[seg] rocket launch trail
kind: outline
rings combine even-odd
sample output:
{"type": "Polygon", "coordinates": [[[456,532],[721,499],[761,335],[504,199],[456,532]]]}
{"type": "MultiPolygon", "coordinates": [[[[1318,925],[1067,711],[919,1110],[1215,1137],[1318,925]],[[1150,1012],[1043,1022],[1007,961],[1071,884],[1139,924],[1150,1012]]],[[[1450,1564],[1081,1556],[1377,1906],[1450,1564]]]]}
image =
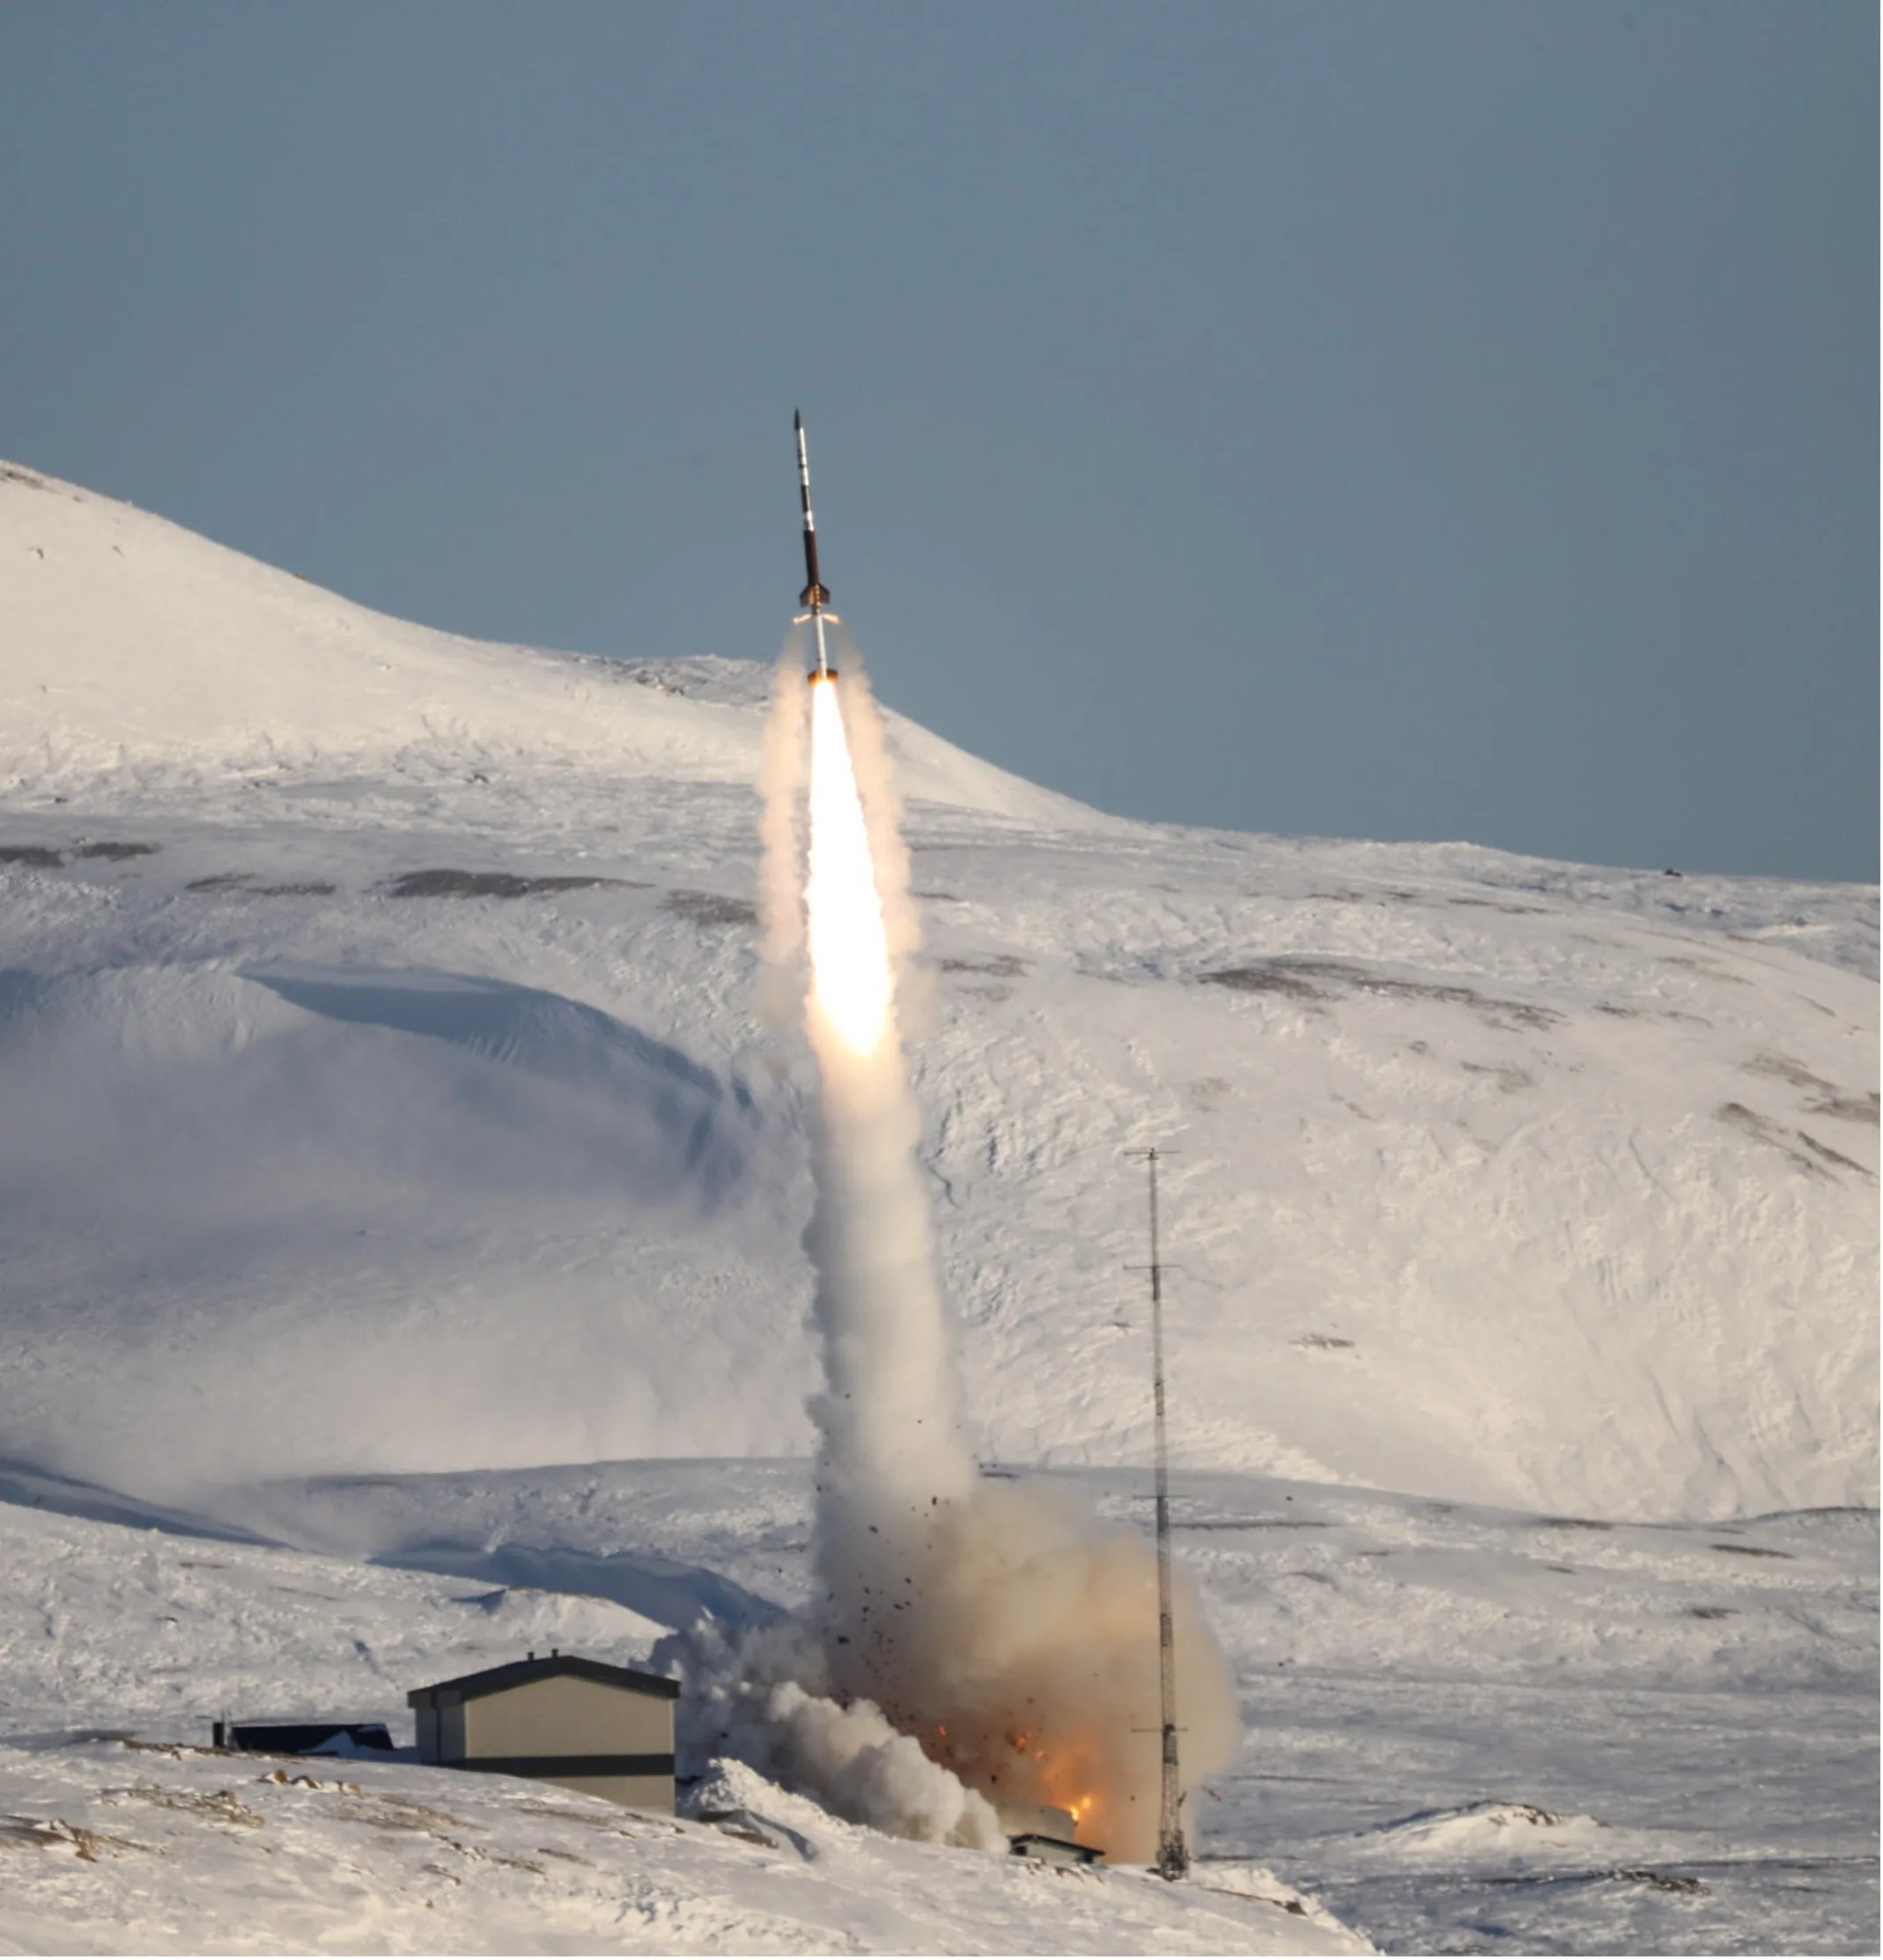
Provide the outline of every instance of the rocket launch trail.
{"type": "Polygon", "coordinates": [[[794,416],[807,583],[779,673],[765,751],[764,909],[766,963],[806,1036],[819,1077],[807,1137],[815,1195],[804,1243],[813,1272],[810,1310],[824,1383],[808,1407],[818,1433],[812,1555],[818,1603],[800,1624],[697,1650],[702,1734],[861,1822],[997,1851],[1007,1847],[1002,1813],[1044,1805],[1068,1812],[1082,1841],[1132,1861],[1155,1855],[1161,1789],[1160,1721],[1185,1732],[1185,1767],[1195,1780],[1232,1758],[1237,1731],[1234,1687],[1194,1592],[1175,1573],[1169,1611],[1176,1712],[1162,1715],[1163,1605],[1149,1546],[1135,1532],[1096,1520],[1060,1487],[981,1478],[922,1155],[923,1121],[901,1039],[905,982],[919,981],[918,934],[888,747],[862,664],[847,646],[840,686],[826,628],[841,631],[820,572],[803,415],[794,416]]]}
{"type": "Polygon", "coordinates": [[[794,426],[801,497],[806,582],[798,602],[809,608],[808,617],[813,630],[817,664],[807,677],[813,682],[836,679],[836,671],[829,662],[824,618],[831,596],[820,578],[814,516],[812,508],[805,426],[801,412],[794,410],[794,426]]]}

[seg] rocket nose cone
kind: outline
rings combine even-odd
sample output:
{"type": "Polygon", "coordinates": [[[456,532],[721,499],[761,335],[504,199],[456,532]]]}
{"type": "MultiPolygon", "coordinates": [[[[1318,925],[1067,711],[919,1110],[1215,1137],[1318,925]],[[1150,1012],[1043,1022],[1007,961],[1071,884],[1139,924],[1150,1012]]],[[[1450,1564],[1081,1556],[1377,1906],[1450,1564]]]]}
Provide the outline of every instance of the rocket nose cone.
{"type": "Polygon", "coordinates": [[[794,410],[794,431],[801,434],[804,426],[800,411],[794,410]]]}

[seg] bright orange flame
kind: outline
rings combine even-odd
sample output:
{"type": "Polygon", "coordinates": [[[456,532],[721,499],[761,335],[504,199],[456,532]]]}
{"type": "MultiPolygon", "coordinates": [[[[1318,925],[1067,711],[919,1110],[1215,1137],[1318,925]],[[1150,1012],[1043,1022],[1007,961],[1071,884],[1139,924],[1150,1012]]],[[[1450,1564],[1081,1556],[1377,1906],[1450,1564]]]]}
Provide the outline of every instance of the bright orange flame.
{"type": "Polygon", "coordinates": [[[809,827],[806,895],[811,1009],[853,1055],[867,1057],[880,1048],[889,1031],[893,985],[891,961],[867,830],[833,678],[818,678],[810,683],[811,729],[809,804],[809,827]]]}

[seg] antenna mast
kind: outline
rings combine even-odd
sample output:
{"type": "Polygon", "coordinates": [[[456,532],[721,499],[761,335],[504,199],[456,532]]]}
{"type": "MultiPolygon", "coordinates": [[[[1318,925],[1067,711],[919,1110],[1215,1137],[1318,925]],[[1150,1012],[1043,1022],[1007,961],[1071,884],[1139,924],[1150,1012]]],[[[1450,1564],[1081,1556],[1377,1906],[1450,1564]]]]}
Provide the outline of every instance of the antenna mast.
{"type": "Polygon", "coordinates": [[[1162,1761],[1157,1871],[1162,1878],[1174,1882],[1187,1875],[1189,1855],[1183,1832],[1176,1712],[1169,1510],[1169,1493],[1158,1190],[1159,1150],[1153,1146],[1146,1153],[1149,1178],[1150,1276],[1152,1315],[1155,1435],[1155,1527],[1158,1587],[1162,1761]]]}

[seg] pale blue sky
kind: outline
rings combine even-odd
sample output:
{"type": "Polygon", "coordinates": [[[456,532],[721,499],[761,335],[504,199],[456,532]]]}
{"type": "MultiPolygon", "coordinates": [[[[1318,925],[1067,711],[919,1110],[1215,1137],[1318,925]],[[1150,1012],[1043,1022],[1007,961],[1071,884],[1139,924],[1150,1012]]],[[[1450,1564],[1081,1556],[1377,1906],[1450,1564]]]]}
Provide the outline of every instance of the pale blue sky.
{"type": "Polygon", "coordinates": [[[454,630],[599,652],[774,654],[799,585],[791,409],[809,417],[827,578],[888,700],[969,748],[1114,811],[1226,827],[1395,838],[1466,838],[1559,858],[1865,879],[1876,875],[1876,22],[1859,0],[1549,0],[871,5],[110,4],[11,0],[0,11],[0,453],[124,497],[378,607],[454,630]]]}

